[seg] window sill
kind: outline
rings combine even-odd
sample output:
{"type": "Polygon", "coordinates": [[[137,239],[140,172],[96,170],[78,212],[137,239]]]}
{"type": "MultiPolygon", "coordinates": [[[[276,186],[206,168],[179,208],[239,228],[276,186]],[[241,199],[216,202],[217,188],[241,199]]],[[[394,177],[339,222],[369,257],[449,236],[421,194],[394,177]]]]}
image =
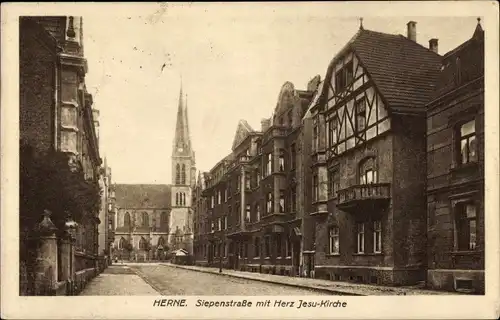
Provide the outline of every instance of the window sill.
{"type": "Polygon", "coordinates": [[[330,253],[325,255],[328,257],[339,257],[340,255],[340,253],[330,253]]]}
{"type": "Polygon", "coordinates": [[[464,250],[462,251],[459,250],[455,251],[451,251],[450,253],[454,255],[473,255],[480,254],[484,251],[482,250],[464,250]]]}
{"type": "Polygon", "coordinates": [[[451,172],[455,172],[464,171],[473,170],[479,166],[479,165],[478,161],[474,162],[471,162],[463,164],[453,164],[450,169],[451,172]]]}
{"type": "Polygon", "coordinates": [[[270,257],[266,257],[263,259],[267,260],[270,260],[270,257]]]}
{"type": "Polygon", "coordinates": [[[381,253],[354,253],[353,256],[382,256],[385,254],[381,253]]]}

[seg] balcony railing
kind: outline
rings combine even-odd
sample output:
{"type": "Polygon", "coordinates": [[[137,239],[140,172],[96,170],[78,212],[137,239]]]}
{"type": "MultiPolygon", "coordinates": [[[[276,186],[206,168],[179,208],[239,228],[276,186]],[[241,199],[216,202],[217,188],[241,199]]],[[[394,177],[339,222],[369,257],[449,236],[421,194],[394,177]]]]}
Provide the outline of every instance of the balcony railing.
{"type": "Polygon", "coordinates": [[[380,183],[376,184],[371,184],[355,185],[339,191],[338,194],[338,201],[337,206],[342,209],[346,209],[354,206],[355,207],[362,204],[374,204],[378,202],[382,202],[386,201],[390,199],[390,183],[380,183]]]}
{"type": "Polygon", "coordinates": [[[276,137],[285,137],[291,132],[291,128],[290,128],[283,126],[273,126],[264,134],[263,139],[263,143],[265,143],[270,139],[276,137]]]}

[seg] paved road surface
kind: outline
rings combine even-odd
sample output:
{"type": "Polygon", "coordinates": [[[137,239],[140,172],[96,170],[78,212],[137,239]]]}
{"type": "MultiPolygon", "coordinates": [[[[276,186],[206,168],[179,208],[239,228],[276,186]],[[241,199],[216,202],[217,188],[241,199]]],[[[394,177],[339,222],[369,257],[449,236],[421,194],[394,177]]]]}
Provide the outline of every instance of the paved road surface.
{"type": "Polygon", "coordinates": [[[227,276],[200,272],[161,265],[148,264],[146,265],[137,264],[135,265],[129,265],[130,269],[136,272],[163,295],[324,295],[321,292],[262,282],[243,279],[227,276]]]}
{"type": "Polygon", "coordinates": [[[102,296],[121,295],[125,296],[134,295],[158,295],[158,292],[137,275],[134,271],[127,266],[121,266],[109,266],[106,270],[91,281],[83,290],[79,295],[90,296],[102,296]]]}

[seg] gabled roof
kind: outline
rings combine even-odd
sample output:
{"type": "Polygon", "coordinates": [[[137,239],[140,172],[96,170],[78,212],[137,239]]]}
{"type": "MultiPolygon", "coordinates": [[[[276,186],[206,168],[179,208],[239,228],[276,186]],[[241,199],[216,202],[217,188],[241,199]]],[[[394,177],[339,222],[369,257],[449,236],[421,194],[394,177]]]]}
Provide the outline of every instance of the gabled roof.
{"type": "MultiPolygon", "coordinates": [[[[366,71],[374,82],[376,87],[387,102],[389,107],[393,109],[397,107],[423,109],[434,90],[441,65],[441,56],[425,47],[403,36],[383,33],[360,28],[353,37],[334,58],[328,68],[324,82],[330,82],[333,75],[333,69],[337,61],[342,58],[348,51],[353,51],[366,71]]],[[[326,94],[328,86],[323,86],[318,91],[322,91],[322,95],[326,94]]],[[[318,100],[316,96],[311,104],[310,108],[314,107],[318,100]]]]}
{"type": "Polygon", "coordinates": [[[115,190],[116,204],[118,208],[171,208],[171,186],[163,184],[115,184],[115,190]]]}
{"type": "Polygon", "coordinates": [[[441,56],[402,35],[394,35],[361,29],[356,38],[352,41],[351,46],[363,66],[390,107],[423,107],[433,92],[441,65],[441,56]]]}
{"type": "Polygon", "coordinates": [[[233,150],[246,139],[247,136],[254,131],[248,123],[247,121],[243,119],[239,121],[235,135],[234,140],[233,138],[232,150],[233,150]]]}

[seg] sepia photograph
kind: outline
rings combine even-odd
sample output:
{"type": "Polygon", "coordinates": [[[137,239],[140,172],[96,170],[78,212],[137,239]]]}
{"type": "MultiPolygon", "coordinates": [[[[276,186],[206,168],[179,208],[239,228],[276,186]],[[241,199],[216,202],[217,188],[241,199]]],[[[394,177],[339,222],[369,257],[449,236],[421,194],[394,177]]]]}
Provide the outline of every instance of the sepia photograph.
{"type": "MultiPolygon", "coordinates": [[[[286,308],[291,310],[356,307],[349,297],[430,296],[441,299],[485,297],[488,273],[486,261],[498,259],[498,252],[486,250],[487,212],[498,216],[498,201],[486,204],[486,144],[485,43],[490,31],[484,14],[443,12],[441,17],[408,11],[386,16],[363,11],[337,15],[333,3],[303,5],[290,3],[165,3],[135,4],[137,12],[115,3],[116,12],[104,14],[99,4],[87,4],[88,10],[65,10],[19,14],[14,23],[18,33],[9,40],[17,44],[18,91],[10,93],[18,98],[17,130],[18,184],[10,194],[19,198],[17,212],[6,212],[19,225],[10,259],[16,259],[18,296],[80,296],[74,302],[94,296],[149,296],[146,308],[195,308],[217,309],[228,317],[232,311],[219,308],[286,308]]],[[[14,138],[4,133],[6,117],[2,115],[2,140],[14,138]]],[[[498,14],[489,21],[498,26],[498,14]]],[[[493,167],[498,170],[498,154],[493,167]]]]}

